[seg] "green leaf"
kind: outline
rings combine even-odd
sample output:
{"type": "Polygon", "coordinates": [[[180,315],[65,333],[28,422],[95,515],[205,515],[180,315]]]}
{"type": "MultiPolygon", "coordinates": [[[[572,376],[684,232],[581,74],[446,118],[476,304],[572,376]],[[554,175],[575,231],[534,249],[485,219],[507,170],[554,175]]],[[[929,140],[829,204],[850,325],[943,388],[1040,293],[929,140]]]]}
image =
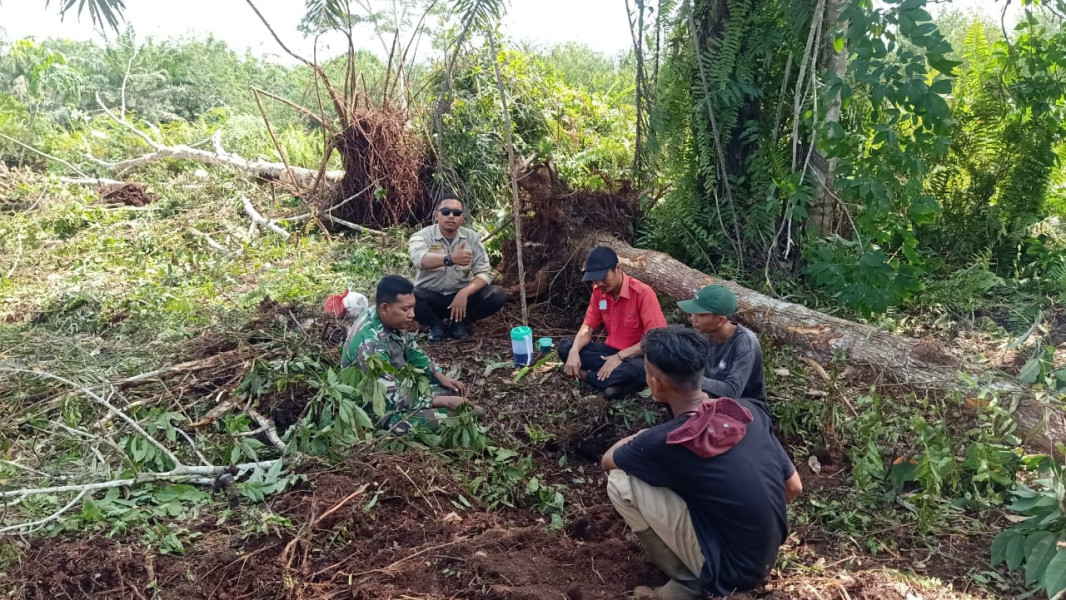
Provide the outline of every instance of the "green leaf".
{"type": "Polygon", "coordinates": [[[1018,483],[1018,484],[1012,493],[1015,496],[1021,498],[1032,498],[1038,496],[1039,492],[1030,488],[1022,483],[1018,483]]]}
{"type": "Polygon", "coordinates": [[[188,484],[173,484],[160,488],[154,495],[154,500],[161,505],[176,500],[181,501],[197,502],[206,500],[207,494],[188,484]]]}
{"type": "Polygon", "coordinates": [[[89,522],[93,522],[101,520],[104,516],[103,511],[97,503],[90,498],[83,501],[83,505],[80,518],[84,521],[89,522]]]}
{"type": "Polygon", "coordinates": [[[159,507],[162,512],[172,518],[178,518],[182,513],[182,506],[180,502],[175,499],[160,505],[159,507]]]}
{"type": "Polygon", "coordinates": [[[1031,384],[1036,382],[1040,376],[1042,371],[1042,361],[1038,358],[1032,358],[1025,363],[1018,376],[1021,381],[1031,384]]]}
{"type": "Polygon", "coordinates": [[[932,84],[929,88],[932,93],[943,95],[952,93],[952,82],[948,79],[939,79],[932,84]]]}
{"type": "Polygon", "coordinates": [[[363,507],[363,511],[368,514],[377,503],[381,495],[381,491],[375,493],[369,502],[363,507]]]}
{"type": "Polygon", "coordinates": [[[381,390],[380,392],[378,385],[375,385],[372,401],[372,407],[376,416],[383,417],[386,411],[386,404],[384,394],[381,390]]]}
{"type": "Polygon", "coordinates": [[[133,438],[130,445],[133,460],[135,463],[139,463],[143,461],[147,454],[147,442],[143,442],[143,444],[139,438],[133,438]]]}
{"type": "Polygon", "coordinates": [[[1016,535],[1010,539],[1007,545],[1006,551],[1006,562],[1008,570],[1012,571],[1018,568],[1022,563],[1025,557],[1024,544],[1025,537],[1021,535],[1016,535]]]}
{"type": "Polygon", "coordinates": [[[358,406],[353,406],[352,412],[355,419],[356,424],[363,428],[372,429],[373,425],[371,420],[364,410],[358,406]]]}
{"type": "Polygon", "coordinates": [[[834,52],[839,53],[843,51],[845,44],[845,38],[842,36],[835,39],[833,44],[834,52]]]}
{"type": "Polygon", "coordinates": [[[271,467],[264,478],[268,481],[276,481],[281,474],[283,467],[283,460],[277,460],[271,467]]]}
{"type": "Polygon", "coordinates": [[[1057,552],[1056,535],[1048,531],[1039,531],[1026,538],[1025,545],[1026,560],[1025,565],[1025,573],[1026,583],[1031,585],[1041,579],[1048,564],[1057,552]]]}
{"type": "Polygon", "coordinates": [[[945,74],[950,74],[954,71],[956,67],[962,64],[961,62],[948,59],[946,57],[937,55],[929,55],[927,58],[930,65],[938,71],[945,74]]]}
{"type": "Polygon", "coordinates": [[[939,206],[935,199],[928,195],[921,195],[915,200],[910,209],[910,216],[914,223],[919,225],[933,223],[940,210],[939,206]]]}
{"type": "Polygon", "coordinates": [[[510,449],[504,448],[497,448],[495,455],[495,460],[499,462],[506,461],[517,456],[518,456],[518,452],[510,449]]]}
{"type": "Polygon", "coordinates": [[[512,367],[513,365],[513,361],[503,361],[499,362],[495,362],[491,363],[486,366],[483,374],[487,377],[497,370],[512,367]]]}
{"type": "Polygon", "coordinates": [[[911,16],[916,22],[927,22],[932,20],[932,17],[929,12],[921,8],[917,8],[909,12],[911,16]]]}
{"type": "MultiPolygon", "coordinates": [[[[61,18],[78,3],[77,13],[79,20],[84,9],[88,8],[91,19],[94,25],[103,28],[105,22],[115,33],[119,32],[119,24],[123,19],[123,13],[125,9],[124,0],[79,0],[59,0],[61,18]]],[[[50,5],[52,0],[46,0],[46,7],[50,5]]]]}
{"type": "Polygon", "coordinates": [[[1053,598],[1064,590],[1066,590],[1066,550],[1058,550],[1054,557],[1050,560],[1044,573],[1043,584],[1048,594],[1049,598],[1053,598]]]}
{"type": "Polygon", "coordinates": [[[354,421],[353,404],[352,402],[341,399],[338,405],[338,418],[341,423],[347,426],[351,426],[354,421]]]}
{"type": "Polygon", "coordinates": [[[1050,507],[1057,506],[1057,499],[1050,495],[1039,495],[1039,496],[1028,498],[1022,498],[1014,502],[1010,507],[1011,510],[1022,514],[1031,515],[1033,510],[1037,508],[1050,507]]]}

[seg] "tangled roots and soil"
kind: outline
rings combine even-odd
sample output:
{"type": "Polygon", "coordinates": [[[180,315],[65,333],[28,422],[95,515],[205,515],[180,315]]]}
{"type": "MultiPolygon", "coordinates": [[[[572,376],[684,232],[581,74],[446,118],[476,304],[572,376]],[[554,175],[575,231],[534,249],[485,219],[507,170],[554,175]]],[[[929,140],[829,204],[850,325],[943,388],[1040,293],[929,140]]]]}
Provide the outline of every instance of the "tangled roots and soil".
{"type": "Polygon", "coordinates": [[[322,200],[319,208],[324,211],[334,207],[333,215],[342,219],[376,228],[412,223],[427,213],[428,194],[423,191],[422,174],[424,158],[423,148],[418,138],[406,129],[406,122],[402,113],[391,109],[369,109],[352,115],[351,124],[337,135],[334,142],[345,170],[345,175],[340,185],[322,200]]]}
{"type": "MultiPolygon", "coordinates": [[[[608,191],[572,191],[560,179],[551,164],[532,167],[520,176],[519,183],[522,212],[523,260],[525,267],[527,296],[531,298],[549,298],[557,307],[566,308],[580,295],[573,294],[574,287],[579,286],[584,258],[574,241],[596,231],[611,233],[628,242],[633,240],[633,225],[640,218],[639,195],[629,182],[622,182],[617,189],[608,191]]],[[[500,268],[511,297],[517,297],[517,248],[512,240],[503,246],[500,268]]]]}
{"type": "Polygon", "coordinates": [[[136,182],[113,184],[101,186],[99,190],[101,200],[106,203],[112,205],[124,205],[141,207],[153,202],[157,199],[156,194],[147,191],[147,184],[136,182]]]}

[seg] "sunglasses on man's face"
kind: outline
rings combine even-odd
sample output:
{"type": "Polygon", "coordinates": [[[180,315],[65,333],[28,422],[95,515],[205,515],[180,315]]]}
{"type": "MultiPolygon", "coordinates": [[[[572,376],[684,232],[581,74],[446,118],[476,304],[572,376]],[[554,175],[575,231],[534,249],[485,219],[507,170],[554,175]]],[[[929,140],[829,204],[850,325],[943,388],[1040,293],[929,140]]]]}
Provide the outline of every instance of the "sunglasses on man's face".
{"type": "Polygon", "coordinates": [[[453,215],[457,217],[462,216],[464,211],[461,209],[446,208],[442,208],[438,210],[442,215],[447,216],[451,216],[453,215]]]}

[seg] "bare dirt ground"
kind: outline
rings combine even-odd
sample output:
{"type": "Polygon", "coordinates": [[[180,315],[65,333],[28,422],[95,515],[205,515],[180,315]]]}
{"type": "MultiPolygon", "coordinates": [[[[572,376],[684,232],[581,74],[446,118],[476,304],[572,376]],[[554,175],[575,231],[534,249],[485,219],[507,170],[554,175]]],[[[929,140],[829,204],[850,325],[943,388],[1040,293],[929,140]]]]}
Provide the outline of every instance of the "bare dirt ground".
{"type": "MultiPolygon", "coordinates": [[[[78,598],[259,600],[273,598],[590,600],[624,597],[636,584],[659,584],[665,579],[647,560],[608,502],[598,461],[601,452],[628,431],[605,403],[570,382],[549,365],[515,384],[511,368],[486,374],[485,365],[510,358],[506,319],[497,317],[480,328],[472,342],[431,347],[430,352],[444,367],[459,367],[496,440],[522,446],[534,455],[544,481],[565,486],[566,512],[562,529],[550,529],[544,514],[522,507],[490,511],[475,503],[469,508],[456,502],[465,489],[441,456],[423,449],[395,453],[373,450],[354,454],[341,466],[305,465],[307,481],[258,507],[242,506],[237,511],[270,511],[291,520],[291,527],[271,528],[252,534],[232,521],[218,523],[226,502],[218,499],[186,527],[199,535],[179,557],[147,550],[135,536],[30,539],[21,542],[21,558],[0,587],[7,597],[35,599],[78,598]],[[532,438],[531,424],[541,432],[532,438]]],[[[871,599],[923,600],[994,597],[974,585],[973,571],[985,569],[991,535],[947,531],[934,543],[905,528],[878,532],[878,536],[895,540],[896,550],[875,555],[856,551],[864,540],[848,540],[816,521],[796,523],[766,586],[740,598],[844,600],[871,599]]],[[[847,498],[848,464],[828,451],[817,474],[799,456],[796,461],[807,486],[806,498],[847,498]]],[[[200,338],[190,347],[198,358],[233,350],[224,341],[200,338]]],[[[301,397],[291,397],[266,407],[279,422],[298,414],[301,397]]],[[[565,336],[568,324],[540,317],[533,324],[538,335],[565,336]]],[[[333,344],[344,329],[324,320],[317,334],[333,344]]],[[[264,303],[262,322],[280,307],[264,303]]],[[[216,380],[237,385],[220,372],[216,380]]]]}

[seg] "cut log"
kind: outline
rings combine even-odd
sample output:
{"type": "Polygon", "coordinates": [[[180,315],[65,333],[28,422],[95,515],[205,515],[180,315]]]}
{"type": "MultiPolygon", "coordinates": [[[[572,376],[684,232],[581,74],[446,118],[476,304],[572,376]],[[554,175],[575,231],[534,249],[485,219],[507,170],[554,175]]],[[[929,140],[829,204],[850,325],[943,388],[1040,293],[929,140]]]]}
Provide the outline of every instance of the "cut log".
{"type": "Polygon", "coordinates": [[[1061,398],[1054,399],[987,367],[966,364],[935,343],[893,334],[866,325],[845,320],[755,292],[729,281],[717,279],[687,266],[661,252],[638,249],[608,234],[597,232],[575,241],[574,249],[583,253],[598,245],[609,246],[617,252],[624,271],[677,300],[691,299],[699,288],[712,283],[722,283],[736,294],[739,306],[737,321],[824,364],[838,355],[843,356],[847,363],[866,370],[876,379],[902,385],[918,391],[927,390],[941,393],[958,391],[966,396],[971,406],[980,406],[983,401],[976,397],[982,388],[995,393],[1006,408],[1017,401],[1013,416],[1030,450],[1050,453],[1054,443],[1066,440],[1066,420],[1061,409],[1061,398]]]}

